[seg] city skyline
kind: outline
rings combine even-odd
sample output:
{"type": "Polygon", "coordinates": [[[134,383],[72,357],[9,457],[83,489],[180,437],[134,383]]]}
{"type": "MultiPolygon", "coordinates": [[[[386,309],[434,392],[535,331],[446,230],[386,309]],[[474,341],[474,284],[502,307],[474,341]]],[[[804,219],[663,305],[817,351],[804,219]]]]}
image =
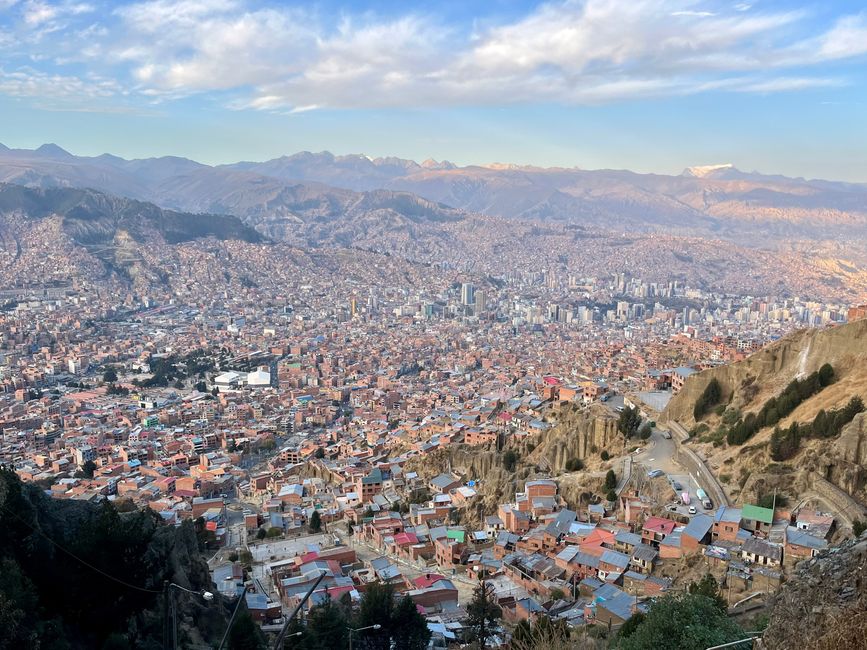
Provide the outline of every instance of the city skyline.
{"type": "Polygon", "coordinates": [[[497,162],[585,168],[626,168],[641,172],[678,173],[686,166],[731,163],[746,171],[867,182],[866,134],[861,125],[866,93],[863,62],[867,53],[867,14],[856,3],[834,2],[822,6],[788,2],[732,3],[714,1],[638,2],[607,1],[440,3],[435,10],[395,3],[319,3],[313,6],[243,0],[204,0],[103,3],[0,1],[0,48],[6,60],[0,72],[0,109],[15,128],[0,130],[0,143],[29,149],[50,141],[83,156],[110,152],[130,158],[177,154],[211,164],[267,159],[303,150],[453,161],[461,165],[497,162]]]}

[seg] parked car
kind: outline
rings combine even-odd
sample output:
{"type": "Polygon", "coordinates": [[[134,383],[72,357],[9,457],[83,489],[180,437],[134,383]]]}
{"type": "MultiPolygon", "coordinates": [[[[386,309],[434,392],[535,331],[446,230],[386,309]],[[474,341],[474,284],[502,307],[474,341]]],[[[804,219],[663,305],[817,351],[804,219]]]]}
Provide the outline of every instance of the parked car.
{"type": "Polygon", "coordinates": [[[679,482],[675,481],[672,484],[673,489],[677,492],[678,492],[682,491],[683,487],[679,482]]]}
{"type": "Polygon", "coordinates": [[[661,430],[661,434],[664,439],[671,439],[672,437],[670,431],[665,430],[661,430]]]}
{"type": "Polygon", "coordinates": [[[694,515],[697,514],[697,510],[695,506],[690,506],[688,510],[688,511],[690,515],[694,515]]]}
{"type": "Polygon", "coordinates": [[[649,471],[647,475],[650,478],[655,478],[664,475],[665,473],[663,470],[659,469],[654,469],[650,471],[649,471]]]}

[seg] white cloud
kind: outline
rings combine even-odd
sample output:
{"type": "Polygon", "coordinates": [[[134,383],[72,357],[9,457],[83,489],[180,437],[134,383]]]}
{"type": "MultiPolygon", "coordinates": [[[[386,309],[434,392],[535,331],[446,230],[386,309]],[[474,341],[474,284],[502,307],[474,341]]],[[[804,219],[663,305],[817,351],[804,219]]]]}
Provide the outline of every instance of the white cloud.
{"type": "Polygon", "coordinates": [[[592,103],[723,90],[742,92],[778,92],[839,84],[827,74],[811,75],[807,67],[821,62],[842,61],[867,53],[867,18],[865,14],[843,17],[824,32],[813,27],[805,11],[772,10],[718,0],[559,0],[542,4],[517,20],[500,24],[446,25],[430,14],[413,13],[385,18],[372,13],[335,17],[310,10],[242,0],[145,0],[80,20],[58,37],[44,38],[49,29],[94,9],[87,3],[28,0],[21,11],[41,49],[29,52],[30,60],[45,49],[56,64],[78,63],[115,80],[125,90],[160,102],[199,93],[223,93],[232,108],[301,112],[322,107],[344,108],[394,106],[477,105],[538,102],[592,103]]]}

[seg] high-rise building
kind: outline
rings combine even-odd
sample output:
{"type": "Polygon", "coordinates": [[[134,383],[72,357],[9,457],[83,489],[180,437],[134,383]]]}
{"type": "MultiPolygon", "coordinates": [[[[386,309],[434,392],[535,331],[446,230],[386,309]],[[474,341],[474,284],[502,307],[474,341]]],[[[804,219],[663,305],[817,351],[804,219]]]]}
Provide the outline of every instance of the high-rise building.
{"type": "Polygon", "coordinates": [[[474,301],[474,312],[477,316],[482,313],[486,310],[486,296],[485,292],[480,290],[475,292],[474,301]]]}
{"type": "Polygon", "coordinates": [[[470,306],[474,304],[475,288],[471,283],[463,283],[461,287],[461,303],[466,306],[470,306]]]}

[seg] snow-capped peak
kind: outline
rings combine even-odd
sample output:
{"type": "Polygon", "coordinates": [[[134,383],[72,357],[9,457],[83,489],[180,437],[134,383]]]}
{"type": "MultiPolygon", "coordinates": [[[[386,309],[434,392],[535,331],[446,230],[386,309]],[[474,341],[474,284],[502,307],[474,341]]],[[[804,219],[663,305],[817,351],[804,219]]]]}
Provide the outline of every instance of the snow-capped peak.
{"type": "Polygon", "coordinates": [[[721,164],[698,166],[689,167],[685,169],[682,175],[703,178],[716,171],[734,169],[734,165],[730,163],[724,163],[726,164],[721,164]]]}

